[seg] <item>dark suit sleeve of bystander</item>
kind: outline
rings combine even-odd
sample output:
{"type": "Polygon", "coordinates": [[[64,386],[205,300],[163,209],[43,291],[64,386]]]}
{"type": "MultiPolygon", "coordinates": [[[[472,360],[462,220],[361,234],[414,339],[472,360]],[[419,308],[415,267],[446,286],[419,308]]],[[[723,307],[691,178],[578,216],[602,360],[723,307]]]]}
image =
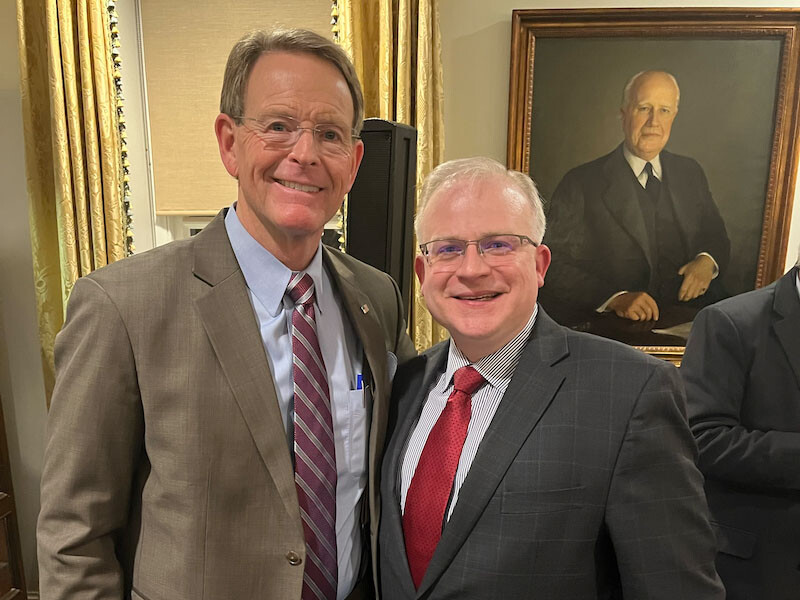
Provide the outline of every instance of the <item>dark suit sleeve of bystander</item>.
{"type": "Polygon", "coordinates": [[[785,490],[800,490],[800,434],[792,431],[760,430],[746,427],[742,422],[743,406],[747,395],[748,377],[757,347],[753,339],[757,333],[743,330],[727,311],[715,305],[701,311],[695,319],[681,366],[681,373],[687,389],[690,423],[700,451],[700,466],[707,477],[743,485],[785,490]]]}

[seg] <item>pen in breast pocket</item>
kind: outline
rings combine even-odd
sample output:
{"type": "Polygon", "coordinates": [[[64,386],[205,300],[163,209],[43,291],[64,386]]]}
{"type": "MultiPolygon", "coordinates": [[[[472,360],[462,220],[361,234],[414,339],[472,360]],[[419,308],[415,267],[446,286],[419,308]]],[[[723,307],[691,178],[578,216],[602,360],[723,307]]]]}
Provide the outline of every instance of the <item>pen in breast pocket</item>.
{"type": "Polygon", "coordinates": [[[366,401],[367,387],[364,382],[362,374],[358,374],[357,377],[356,389],[361,391],[362,407],[366,408],[366,401]]]}

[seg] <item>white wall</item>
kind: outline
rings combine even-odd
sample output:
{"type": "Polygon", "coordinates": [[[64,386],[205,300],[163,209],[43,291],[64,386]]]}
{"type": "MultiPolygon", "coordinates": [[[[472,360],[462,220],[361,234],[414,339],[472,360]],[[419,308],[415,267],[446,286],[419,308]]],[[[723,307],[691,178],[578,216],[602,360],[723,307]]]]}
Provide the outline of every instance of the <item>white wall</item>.
{"type": "MultiPolygon", "coordinates": [[[[650,0],[632,2],[589,0],[581,2],[534,0],[440,0],[444,85],[445,158],[449,159],[479,155],[487,155],[505,163],[506,153],[508,98],[512,10],[524,8],[587,8],[640,7],[667,7],[679,5],[718,7],[734,6],[747,7],[800,7],[799,0],[773,0],[766,2],[757,0],[686,2],[650,0]]],[[[787,268],[795,263],[800,242],[800,200],[794,201],[786,264],[787,268]]],[[[800,195],[799,184],[795,199],[800,195]]]]}
{"type": "Polygon", "coordinates": [[[25,574],[30,587],[38,590],[34,532],[39,506],[39,481],[42,465],[46,411],[44,387],[38,340],[24,158],[24,147],[21,112],[15,2],[0,2],[0,132],[0,181],[2,185],[2,216],[0,220],[0,385],[20,533],[25,574]]]}

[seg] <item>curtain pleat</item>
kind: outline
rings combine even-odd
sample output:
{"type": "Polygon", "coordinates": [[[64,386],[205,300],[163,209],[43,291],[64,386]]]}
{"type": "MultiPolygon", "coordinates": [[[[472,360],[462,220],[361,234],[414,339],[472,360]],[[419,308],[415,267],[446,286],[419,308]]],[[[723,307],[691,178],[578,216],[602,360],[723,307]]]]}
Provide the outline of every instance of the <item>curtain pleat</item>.
{"type": "MultiPolygon", "coordinates": [[[[443,161],[444,148],[443,99],[441,48],[437,0],[338,0],[333,7],[339,42],[352,57],[364,89],[365,103],[365,117],[377,117],[407,124],[417,128],[417,189],[430,171],[443,161]]],[[[420,351],[448,337],[446,330],[433,320],[426,308],[416,278],[412,275],[414,287],[409,323],[409,333],[420,351]]]]}
{"type": "Polygon", "coordinates": [[[123,171],[108,8],[106,0],[17,0],[17,17],[19,34],[23,114],[31,237],[40,338],[48,404],[54,380],[53,342],[63,323],[67,299],[77,278],[126,255],[122,178],[123,171]]]}

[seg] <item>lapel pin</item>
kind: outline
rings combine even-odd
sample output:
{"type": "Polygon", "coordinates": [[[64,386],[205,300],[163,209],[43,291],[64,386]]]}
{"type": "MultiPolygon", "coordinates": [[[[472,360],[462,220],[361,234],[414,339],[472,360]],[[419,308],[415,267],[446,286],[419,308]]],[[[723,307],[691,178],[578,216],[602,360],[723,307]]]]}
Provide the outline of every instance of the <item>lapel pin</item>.
{"type": "Polygon", "coordinates": [[[363,314],[367,314],[369,312],[369,308],[367,304],[364,304],[360,307],[363,314]]]}

